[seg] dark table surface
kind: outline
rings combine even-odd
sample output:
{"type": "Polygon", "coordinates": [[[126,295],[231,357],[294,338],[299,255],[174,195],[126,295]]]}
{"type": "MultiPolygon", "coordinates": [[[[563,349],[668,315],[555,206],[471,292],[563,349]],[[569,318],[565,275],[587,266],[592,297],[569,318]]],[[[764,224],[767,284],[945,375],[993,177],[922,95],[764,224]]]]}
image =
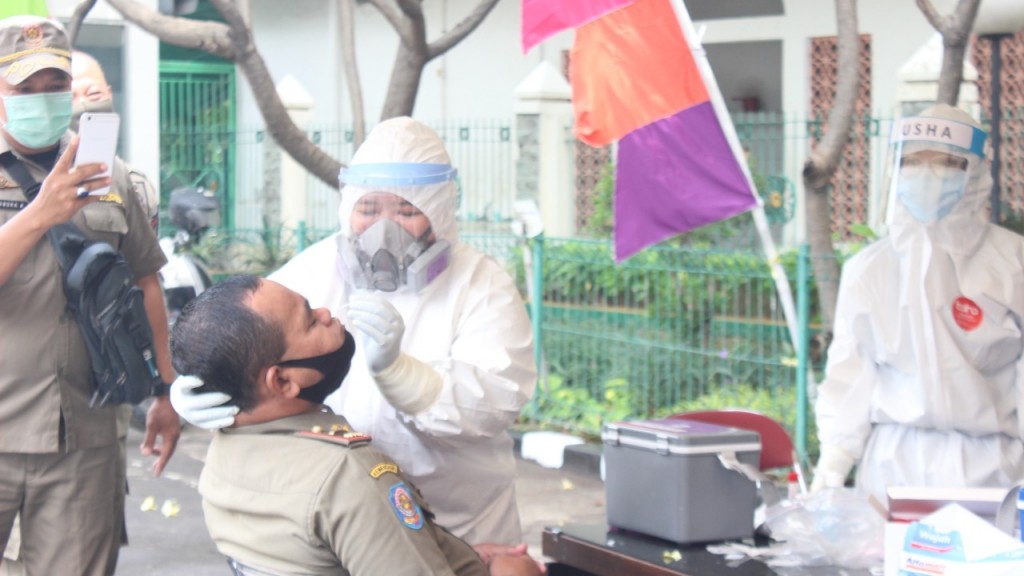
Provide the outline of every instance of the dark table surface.
{"type": "Polygon", "coordinates": [[[757,560],[746,558],[734,560],[707,551],[705,544],[683,545],[627,531],[610,530],[606,524],[568,524],[545,528],[541,545],[544,555],[557,561],[549,566],[549,576],[710,576],[826,576],[841,575],[858,576],[869,573],[865,571],[846,571],[830,567],[789,568],[778,572],[757,560]]]}

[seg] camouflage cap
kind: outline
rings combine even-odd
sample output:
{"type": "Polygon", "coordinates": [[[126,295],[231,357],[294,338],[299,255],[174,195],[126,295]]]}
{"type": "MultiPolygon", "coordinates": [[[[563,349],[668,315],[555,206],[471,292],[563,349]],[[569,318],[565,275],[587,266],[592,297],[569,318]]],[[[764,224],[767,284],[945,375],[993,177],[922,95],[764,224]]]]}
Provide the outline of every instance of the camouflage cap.
{"type": "Polygon", "coordinates": [[[71,52],[68,38],[62,25],[56,20],[37,16],[20,15],[0,19],[0,77],[9,84],[17,85],[36,72],[48,68],[60,70],[70,75],[71,71],[70,62],[71,52]]]}

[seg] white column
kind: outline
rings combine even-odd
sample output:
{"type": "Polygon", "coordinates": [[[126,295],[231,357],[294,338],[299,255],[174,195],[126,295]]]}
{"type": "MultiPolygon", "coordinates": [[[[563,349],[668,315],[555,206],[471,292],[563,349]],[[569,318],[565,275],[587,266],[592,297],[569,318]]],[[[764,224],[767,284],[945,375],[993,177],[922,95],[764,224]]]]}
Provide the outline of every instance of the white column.
{"type": "Polygon", "coordinates": [[[520,144],[524,138],[536,139],[536,154],[535,165],[521,166],[519,170],[536,170],[536,191],[521,189],[517,195],[519,199],[534,199],[539,206],[545,234],[558,237],[567,237],[575,235],[575,197],[573,148],[569,129],[573,122],[570,86],[560,72],[548,61],[541,61],[534,69],[516,88],[516,111],[518,129],[522,130],[524,126],[530,126],[534,134],[517,134],[520,144]]]}
{"type": "MultiPolygon", "coordinates": [[[[295,229],[301,221],[308,221],[307,187],[308,181],[308,171],[300,165],[282,149],[280,149],[281,157],[281,225],[295,229]]],[[[311,120],[314,101],[312,97],[292,75],[286,75],[276,86],[277,92],[294,123],[301,129],[305,129],[311,120]]]]}

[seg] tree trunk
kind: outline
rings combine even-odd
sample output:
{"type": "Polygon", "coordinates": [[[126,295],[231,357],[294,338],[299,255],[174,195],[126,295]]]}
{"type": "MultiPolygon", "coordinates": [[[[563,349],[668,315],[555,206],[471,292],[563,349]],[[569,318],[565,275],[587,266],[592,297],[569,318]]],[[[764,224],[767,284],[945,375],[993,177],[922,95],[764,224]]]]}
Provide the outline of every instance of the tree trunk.
{"type": "Polygon", "coordinates": [[[388,90],[381,116],[381,120],[399,116],[407,116],[412,115],[423,69],[427,62],[426,48],[425,44],[416,49],[410,49],[404,42],[399,45],[389,84],[388,90]]]}
{"type": "Polygon", "coordinates": [[[361,82],[356,57],[354,0],[340,0],[341,18],[341,38],[343,62],[351,103],[353,119],[353,147],[357,150],[365,138],[366,131],[364,103],[362,96],[361,82]]]}
{"type": "Polygon", "coordinates": [[[931,25],[940,33],[943,39],[943,58],[939,80],[937,103],[941,103],[956,106],[962,81],[963,64],[967,44],[977,12],[981,0],[959,0],[953,13],[946,17],[939,15],[929,0],[917,0],[917,5],[931,25]]]}
{"type": "Polygon", "coordinates": [[[828,197],[832,179],[851,130],[859,86],[859,61],[860,43],[855,0],[835,0],[837,24],[838,77],[834,102],[828,116],[825,135],[806,160],[803,171],[808,242],[811,250],[812,266],[817,284],[820,310],[825,330],[831,332],[834,322],[840,272],[832,241],[831,216],[828,197]]]}

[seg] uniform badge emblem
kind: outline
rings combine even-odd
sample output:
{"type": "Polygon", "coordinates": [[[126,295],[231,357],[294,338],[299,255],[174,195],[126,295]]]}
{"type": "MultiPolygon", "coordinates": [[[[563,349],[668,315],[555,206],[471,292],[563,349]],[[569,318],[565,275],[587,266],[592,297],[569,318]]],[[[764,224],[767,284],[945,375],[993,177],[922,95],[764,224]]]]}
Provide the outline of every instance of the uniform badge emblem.
{"type": "Polygon", "coordinates": [[[23,29],[23,36],[25,39],[27,47],[36,48],[42,45],[43,37],[43,32],[38,24],[31,24],[25,26],[23,29]]]}
{"type": "Polygon", "coordinates": [[[375,480],[386,473],[397,474],[399,469],[396,464],[389,462],[382,462],[372,467],[369,473],[375,480]]]}
{"type": "Polygon", "coordinates": [[[413,497],[410,488],[403,482],[399,482],[390,487],[389,498],[394,511],[399,520],[407,527],[414,530],[418,530],[422,528],[424,523],[424,519],[422,511],[420,507],[413,497]]]}

